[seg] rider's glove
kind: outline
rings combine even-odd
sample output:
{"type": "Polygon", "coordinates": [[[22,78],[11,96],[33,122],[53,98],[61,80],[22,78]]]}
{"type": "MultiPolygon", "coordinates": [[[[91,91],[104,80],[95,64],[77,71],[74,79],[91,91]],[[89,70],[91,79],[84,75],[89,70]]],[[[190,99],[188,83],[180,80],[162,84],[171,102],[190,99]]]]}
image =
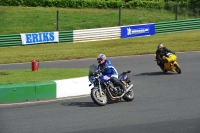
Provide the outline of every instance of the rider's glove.
{"type": "Polygon", "coordinates": [[[94,74],[95,76],[99,74],[100,73],[99,70],[96,70],[94,74]]]}

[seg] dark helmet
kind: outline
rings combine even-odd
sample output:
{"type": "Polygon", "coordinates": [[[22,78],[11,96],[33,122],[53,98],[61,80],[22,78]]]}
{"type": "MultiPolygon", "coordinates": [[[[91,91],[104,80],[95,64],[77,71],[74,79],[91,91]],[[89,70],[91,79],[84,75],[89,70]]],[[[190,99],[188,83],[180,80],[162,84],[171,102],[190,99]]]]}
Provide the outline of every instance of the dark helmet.
{"type": "Polygon", "coordinates": [[[98,64],[102,64],[105,63],[106,57],[104,54],[99,54],[97,58],[97,60],[98,64]]]}

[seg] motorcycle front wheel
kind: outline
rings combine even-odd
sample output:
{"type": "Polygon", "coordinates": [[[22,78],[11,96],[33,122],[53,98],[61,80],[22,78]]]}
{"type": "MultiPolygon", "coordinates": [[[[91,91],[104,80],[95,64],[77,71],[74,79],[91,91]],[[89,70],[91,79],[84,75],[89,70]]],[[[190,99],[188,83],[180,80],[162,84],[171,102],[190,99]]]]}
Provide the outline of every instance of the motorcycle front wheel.
{"type": "Polygon", "coordinates": [[[130,89],[123,97],[124,100],[127,101],[132,101],[134,98],[134,94],[133,89],[130,89]]]}
{"type": "Polygon", "coordinates": [[[177,67],[175,69],[178,74],[181,74],[181,70],[179,66],[176,64],[173,66],[177,67]]]}
{"type": "Polygon", "coordinates": [[[99,89],[92,89],[91,92],[91,97],[94,103],[100,106],[105,106],[106,105],[108,100],[107,101],[107,97],[106,95],[102,90],[102,95],[101,97],[99,89]]]}

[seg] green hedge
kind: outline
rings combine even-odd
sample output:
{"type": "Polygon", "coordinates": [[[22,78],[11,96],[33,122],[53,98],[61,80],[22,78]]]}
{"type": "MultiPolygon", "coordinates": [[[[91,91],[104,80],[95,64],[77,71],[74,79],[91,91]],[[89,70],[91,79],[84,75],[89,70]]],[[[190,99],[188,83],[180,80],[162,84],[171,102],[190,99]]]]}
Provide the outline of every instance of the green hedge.
{"type": "Polygon", "coordinates": [[[52,7],[71,8],[120,8],[118,7],[131,8],[141,7],[150,8],[160,8],[158,9],[164,8],[164,4],[163,0],[155,0],[151,1],[145,0],[146,1],[138,0],[134,0],[126,2],[125,0],[0,0],[0,5],[7,6],[23,6],[34,7],[38,6],[45,7],[52,7]]]}
{"type": "MultiPolygon", "coordinates": [[[[136,9],[134,8],[140,7],[154,9],[163,9],[175,12],[175,6],[176,2],[172,1],[164,2],[166,0],[128,0],[130,1],[122,0],[0,0],[0,5],[5,6],[18,6],[37,7],[37,6],[44,7],[51,7],[70,8],[102,8],[106,9],[109,8],[113,8],[115,9],[120,7],[125,8],[136,9]]],[[[192,12],[197,12],[198,14],[200,5],[198,4],[189,4],[184,0],[180,1],[179,2],[180,7],[182,5],[187,7],[183,7],[183,8],[188,10],[192,10],[192,12]]]]}

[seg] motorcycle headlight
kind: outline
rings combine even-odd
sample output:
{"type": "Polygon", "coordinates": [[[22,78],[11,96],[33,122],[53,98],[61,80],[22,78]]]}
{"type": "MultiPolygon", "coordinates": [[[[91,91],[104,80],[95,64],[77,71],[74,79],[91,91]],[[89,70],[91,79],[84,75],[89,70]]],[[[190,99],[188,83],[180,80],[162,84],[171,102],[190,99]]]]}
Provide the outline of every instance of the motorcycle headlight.
{"type": "Polygon", "coordinates": [[[95,78],[94,76],[91,76],[89,80],[91,83],[94,83],[96,79],[95,78]]]}
{"type": "Polygon", "coordinates": [[[167,56],[170,57],[173,55],[171,53],[167,53],[167,56]]]}

